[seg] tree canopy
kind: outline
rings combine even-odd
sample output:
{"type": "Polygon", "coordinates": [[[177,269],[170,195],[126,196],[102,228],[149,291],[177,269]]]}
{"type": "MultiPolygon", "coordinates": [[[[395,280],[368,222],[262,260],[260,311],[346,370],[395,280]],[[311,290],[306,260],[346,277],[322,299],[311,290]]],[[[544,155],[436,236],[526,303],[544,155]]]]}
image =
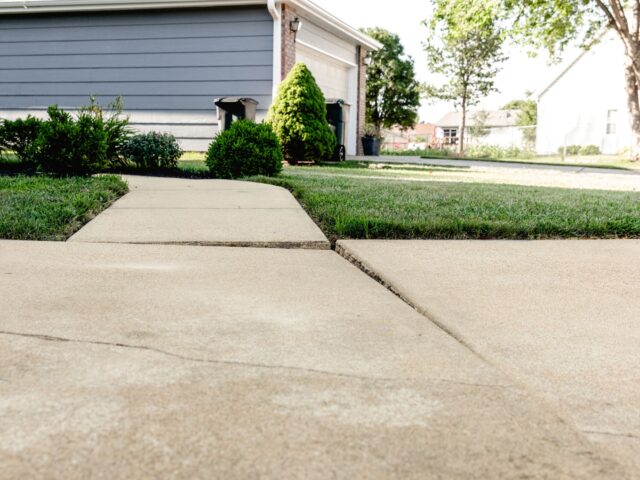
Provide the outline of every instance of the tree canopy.
{"type": "Polygon", "coordinates": [[[441,74],[447,81],[439,86],[429,85],[426,90],[429,96],[443,100],[451,100],[462,110],[462,119],[459,135],[459,150],[464,152],[464,146],[467,109],[479,103],[481,99],[496,89],[495,80],[500,64],[505,58],[502,53],[504,34],[500,24],[499,13],[499,5],[493,0],[432,0],[434,11],[432,17],[425,22],[431,34],[425,46],[428,56],[428,64],[432,72],[441,74]]]}
{"type": "Polygon", "coordinates": [[[508,19],[513,25],[511,32],[513,38],[534,50],[543,48],[547,50],[553,58],[558,59],[568,45],[576,43],[585,48],[589,47],[600,40],[608,29],[615,32],[623,47],[626,60],[625,65],[621,65],[625,75],[627,102],[634,138],[636,159],[640,152],[640,1],[610,0],[501,0],[503,9],[508,19]]]}
{"type": "Polygon", "coordinates": [[[399,36],[381,28],[367,28],[362,31],[380,42],[383,46],[380,50],[371,53],[371,62],[367,70],[366,111],[366,122],[375,126],[378,136],[381,129],[396,126],[407,128],[413,127],[418,120],[418,108],[420,104],[421,86],[415,77],[414,60],[406,55],[399,36]]]}

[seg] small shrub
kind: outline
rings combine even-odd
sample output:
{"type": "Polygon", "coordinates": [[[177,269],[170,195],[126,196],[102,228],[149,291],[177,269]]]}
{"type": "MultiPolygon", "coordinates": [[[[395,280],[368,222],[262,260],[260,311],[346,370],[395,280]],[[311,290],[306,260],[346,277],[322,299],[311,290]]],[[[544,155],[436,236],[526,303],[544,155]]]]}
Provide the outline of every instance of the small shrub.
{"type": "Polygon", "coordinates": [[[568,156],[575,156],[579,154],[580,154],[581,145],[567,145],[565,151],[565,147],[559,147],[558,152],[561,155],[565,154],[568,156]]]}
{"type": "Polygon", "coordinates": [[[107,166],[107,136],[105,131],[103,118],[90,109],[84,108],[80,110],[76,120],[67,112],[54,105],[48,108],[49,119],[42,123],[37,139],[33,143],[33,158],[44,172],[60,175],[89,175],[103,169],[107,166]]]}
{"type": "Polygon", "coordinates": [[[28,115],[25,119],[9,120],[4,120],[0,125],[0,153],[8,151],[13,151],[20,161],[27,163],[31,160],[30,150],[39,133],[42,124],[41,120],[28,115]]]}
{"type": "MultiPolygon", "coordinates": [[[[124,153],[125,146],[133,133],[133,129],[129,125],[129,117],[123,117],[123,110],[124,107],[122,97],[117,97],[116,100],[108,105],[108,114],[104,116],[104,124],[107,140],[107,160],[110,165],[123,165],[126,161],[126,157],[124,153]]],[[[103,116],[102,108],[96,103],[92,96],[90,107],[97,115],[103,116]]]]}
{"type": "Polygon", "coordinates": [[[257,124],[244,120],[240,120],[233,123],[229,129],[219,134],[211,144],[207,153],[206,162],[212,175],[216,178],[224,178],[229,179],[255,175],[273,176],[281,171],[283,158],[280,144],[277,136],[269,124],[257,124]]]}
{"type": "Polygon", "coordinates": [[[40,120],[30,116],[14,121],[4,121],[0,126],[0,150],[13,150],[20,160],[44,172],[62,175],[88,175],[104,169],[109,165],[121,162],[124,144],[131,133],[128,123],[128,118],[122,118],[122,100],[119,98],[108,106],[112,111],[106,114],[92,96],[89,105],[80,108],[75,118],[54,104],[48,108],[48,119],[40,120]]]}
{"type": "Polygon", "coordinates": [[[580,148],[579,153],[581,155],[588,156],[593,155],[597,155],[601,154],[601,152],[598,146],[594,145],[585,145],[580,148]]]}
{"type": "Polygon", "coordinates": [[[277,96],[270,109],[267,121],[272,127],[282,146],[284,158],[290,163],[294,164],[300,161],[308,161],[319,162],[331,160],[336,146],[336,138],[326,119],[327,113],[324,96],[311,72],[303,63],[298,63],[292,69],[285,80],[281,83],[277,96]]]}
{"type": "Polygon", "coordinates": [[[136,135],[129,139],[124,146],[123,152],[125,157],[134,163],[140,168],[145,169],[172,169],[177,167],[178,160],[182,157],[183,152],[174,136],[167,133],[149,132],[136,135]]]}
{"type": "Polygon", "coordinates": [[[516,147],[502,147],[498,145],[476,145],[468,148],[466,152],[465,152],[468,157],[482,159],[529,159],[534,157],[535,153],[529,150],[516,147]]]}

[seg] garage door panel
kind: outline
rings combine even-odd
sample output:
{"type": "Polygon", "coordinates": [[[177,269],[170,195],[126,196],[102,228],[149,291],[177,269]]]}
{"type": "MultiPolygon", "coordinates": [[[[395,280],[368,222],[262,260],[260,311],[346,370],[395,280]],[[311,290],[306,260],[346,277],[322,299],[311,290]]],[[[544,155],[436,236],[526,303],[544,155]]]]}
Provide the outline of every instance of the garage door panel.
{"type": "Polygon", "coordinates": [[[315,77],[316,81],[327,98],[340,98],[346,100],[349,98],[349,77],[351,69],[348,65],[341,64],[325,56],[299,46],[296,53],[296,61],[305,63],[315,77]]]}

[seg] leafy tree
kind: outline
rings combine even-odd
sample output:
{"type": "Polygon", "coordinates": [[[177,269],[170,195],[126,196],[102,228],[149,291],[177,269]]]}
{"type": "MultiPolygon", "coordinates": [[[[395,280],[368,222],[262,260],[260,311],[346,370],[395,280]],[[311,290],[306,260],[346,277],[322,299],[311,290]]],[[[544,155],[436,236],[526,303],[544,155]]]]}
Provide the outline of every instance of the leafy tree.
{"type": "Polygon", "coordinates": [[[447,82],[441,86],[430,86],[425,90],[429,96],[444,100],[451,100],[462,112],[458,145],[460,153],[464,152],[468,108],[478,104],[483,97],[496,90],[494,82],[499,69],[499,64],[506,58],[502,55],[503,33],[498,16],[499,12],[496,3],[492,0],[432,0],[434,10],[433,15],[426,23],[430,31],[430,37],[425,46],[428,56],[430,70],[447,78],[447,82]]]}
{"type": "Polygon", "coordinates": [[[293,164],[304,160],[317,162],[330,160],[334,152],[337,140],[326,119],[327,114],[325,98],[310,70],[302,63],[297,63],[290,72],[279,88],[278,94],[269,111],[267,121],[271,126],[281,144],[285,160],[293,164]]]}
{"type": "Polygon", "coordinates": [[[624,46],[626,61],[623,67],[626,81],[627,104],[631,120],[631,125],[634,136],[636,160],[640,151],[640,1],[607,0],[501,0],[505,9],[514,25],[512,31],[515,38],[536,49],[545,48],[553,58],[558,59],[569,44],[577,43],[584,48],[588,48],[601,39],[606,28],[612,29],[624,46]]]}
{"type": "Polygon", "coordinates": [[[381,129],[397,126],[404,128],[412,128],[418,120],[418,114],[417,110],[420,104],[421,86],[415,77],[414,62],[412,58],[406,55],[399,36],[381,28],[369,28],[362,31],[378,41],[384,46],[379,50],[371,54],[371,62],[367,70],[366,111],[366,122],[375,126],[377,135],[381,136],[381,129]]]}
{"type": "Polygon", "coordinates": [[[502,107],[502,110],[519,110],[519,115],[515,125],[528,128],[523,128],[523,138],[526,144],[531,148],[535,144],[536,136],[537,114],[537,103],[529,98],[531,96],[531,92],[527,92],[527,99],[521,99],[510,101],[502,107]]]}
{"type": "Polygon", "coordinates": [[[468,128],[468,132],[472,138],[481,138],[489,135],[490,131],[486,124],[489,114],[485,111],[477,111],[473,116],[473,125],[468,128]]]}

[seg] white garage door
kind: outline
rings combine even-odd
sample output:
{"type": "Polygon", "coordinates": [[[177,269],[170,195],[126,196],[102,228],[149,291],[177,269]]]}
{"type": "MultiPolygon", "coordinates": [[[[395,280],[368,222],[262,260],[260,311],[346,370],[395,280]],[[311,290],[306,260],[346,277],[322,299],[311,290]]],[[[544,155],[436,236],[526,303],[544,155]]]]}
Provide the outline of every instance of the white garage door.
{"type": "Polygon", "coordinates": [[[348,102],[349,98],[350,75],[351,67],[320,53],[298,44],[296,51],[296,62],[301,62],[306,64],[313,74],[317,82],[324,94],[326,98],[342,99],[348,102]]]}
{"type": "Polygon", "coordinates": [[[356,119],[357,112],[356,105],[356,68],[342,61],[298,43],[296,49],[296,62],[305,63],[312,73],[326,98],[331,99],[341,99],[351,106],[349,119],[347,121],[347,153],[353,156],[356,152],[356,119]]]}

